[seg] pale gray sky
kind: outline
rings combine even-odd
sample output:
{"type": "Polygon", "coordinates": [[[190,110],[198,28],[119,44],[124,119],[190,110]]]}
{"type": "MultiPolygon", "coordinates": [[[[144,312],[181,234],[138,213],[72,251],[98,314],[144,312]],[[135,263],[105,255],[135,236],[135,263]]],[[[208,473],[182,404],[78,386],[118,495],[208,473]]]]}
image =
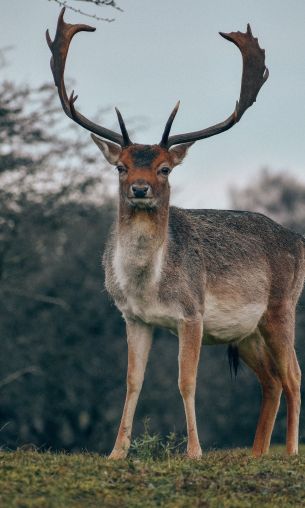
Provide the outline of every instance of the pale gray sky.
{"type": "MultiPolygon", "coordinates": [[[[224,208],[228,205],[227,190],[229,185],[242,185],[253,180],[262,166],[268,166],[275,170],[286,170],[305,182],[305,151],[304,147],[305,111],[305,2],[301,0],[183,0],[120,0],[120,4],[126,11],[121,14],[109,9],[100,10],[101,14],[116,15],[116,22],[108,24],[66,12],[66,20],[70,22],[85,22],[97,27],[97,32],[76,35],[71,48],[66,75],[75,80],[75,88],[79,94],[78,109],[90,118],[98,108],[111,105],[120,107],[124,117],[145,116],[149,123],[148,128],[137,135],[136,142],[154,143],[159,141],[167,116],[177,100],[181,100],[180,110],[173,127],[173,133],[196,130],[224,120],[233,110],[239,95],[241,74],[241,57],[237,48],[219,36],[218,31],[245,30],[247,22],[251,23],[253,32],[266,52],[266,62],[270,72],[270,78],[262,89],[255,104],[248,110],[239,124],[226,133],[195,143],[182,166],[176,169],[171,178],[173,186],[180,189],[175,198],[175,204],[192,207],[224,208]]],[[[50,53],[43,34],[47,27],[54,36],[59,8],[56,3],[45,0],[2,0],[1,30],[1,47],[14,44],[14,50],[10,54],[10,65],[4,72],[4,77],[36,86],[51,79],[49,65],[50,53]]],[[[114,125],[114,113],[106,117],[109,127],[114,125]]]]}

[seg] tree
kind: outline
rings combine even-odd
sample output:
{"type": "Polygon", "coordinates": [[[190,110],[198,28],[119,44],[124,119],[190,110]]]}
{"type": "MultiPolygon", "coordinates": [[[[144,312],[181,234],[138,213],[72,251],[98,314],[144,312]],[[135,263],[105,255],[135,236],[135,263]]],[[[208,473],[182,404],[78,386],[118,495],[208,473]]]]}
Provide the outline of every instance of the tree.
{"type": "Polygon", "coordinates": [[[245,209],[264,213],[279,223],[303,234],[305,233],[305,186],[295,178],[283,172],[279,173],[274,173],[266,169],[261,172],[259,177],[255,183],[241,190],[233,189],[231,192],[231,198],[234,208],[243,210],[245,209]]]}
{"type": "Polygon", "coordinates": [[[5,82],[0,85],[0,189],[1,211],[0,236],[1,241],[0,256],[0,280],[4,273],[11,243],[15,241],[20,220],[26,215],[31,203],[44,202],[47,210],[68,199],[75,199],[91,192],[91,199],[96,199],[107,192],[107,180],[109,173],[105,166],[103,172],[98,155],[81,134],[77,135],[74,126],[68,129],[62,119],[61,109],[57,106],[58,98],[53,86],[45,85],[35,90],[24,87],[17,88],[13,83],[5,82]],[[64,135],[55,133],[55,126],[61,128],[64,135]]]}
{"type": "MultiPolygon", "coordinates": [[[[95,307],[98,308],[101,285],[101,276],[98,244],[102,244],[113,215],[112,200],[107,196],[109,175],[87,133],[78,135],[73,125],[71,132],[61,120],[63,116],[53,86],[46,85],[35,90],[5,82],[0,85],[0,328],[2,352],[0,363],[0,429],[4,423],[7,433],[3,431],[1,437],[6,445],[15,446],[24,440],[38,443],[43,428],[47,432],[56,426],[56,416],[65,428],[69,427],[67,416],[58,416],[51,401],[49,412],[45,408],[48,402],[59,389],[58,382],[62,381],[64,402],[69,400],[71,388],[79,373],[72,365],[69,370],[69,344],[77,323],[77,332],[73,340],[82,335],[83,320],[94,328],[92,316],[87,316],[84,298],[90,301],[89,290],[84,288],[84,266],[88,266],[86,284],[95,288],[95,307]],[[95,252],[93,266],[94,280],[90,280],[91,258],[88,251],[95,252]],[[76,301],[74,290],[79,286],[80,295],[76,301]],[[62,344],[58,349],[58,340],[61,334],[62,344]],[[106,210],[106,218],[101,214],[100,210],[106,210]],[[43,389],[46,398],[40,397],[43,389]],[[94,246],[88,240],[88,232],[94,246]],[[18,400],[14,408],[15,396],[18,400]]],[[[66,438],[59,439],[54,436],[54,444],[60,446],[72,444],[66,438]]],[[[90,364],[83,354],[84,366],[90,364]]],[[[78,422],[78,411],[74,418],[78,422]]]]}

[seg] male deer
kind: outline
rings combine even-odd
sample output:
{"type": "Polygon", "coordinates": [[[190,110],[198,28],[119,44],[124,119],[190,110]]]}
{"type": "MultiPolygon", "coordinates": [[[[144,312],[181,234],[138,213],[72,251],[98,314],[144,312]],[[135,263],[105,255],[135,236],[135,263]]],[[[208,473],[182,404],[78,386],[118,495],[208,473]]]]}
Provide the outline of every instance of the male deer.
{"type": "Polygon", "coordinates": [[[125,458],[130,444],[132,424],[152,340],[154,326],[166,327],[179,336],[179,387],[185,408],[188,436],[187,455],[197,459],[202,453],[197,433],[194,401],[198,361],[202,342],[206,344],[228,344],[236,366],[238,355],[255,372],[262,386],[262,404],[253,449],[255,457],[268,452],[272,432],[283,389],[287,405],[287,452],[294,455],[298,449],[298,425],[300,406],[300,371],[294,348],[295,309],[303,284],[305,272],[305,241],[303,237],[282,227],[261,214],[239,211],[185,210],[169,206],[170,189],[168,177],[174,167],[182,162],[189,148],[194,142],[220,133],[234,126],[255,100],[261,87],[268,77],[264,53],[253,36],[249,24],[246,33],[236,32],[221,35],[236,45],[242,53],[243,69],[240,98],[232,115],[223,122],[206,129],[194,132],[170,136],[170,130],[178,108],[178,103],[167,121],[160,144],[150,145],[135,144],[131,142],[120,112],[116,110],[121,131],[121,135],[91,122],[76,110],[74,93],[68,98],[64,82],[64,68],[70,41],[76,32],[95,30],[87,25],[67,25],[63,20],[64,8],[59,17],[56,35],[53,43],[47,31],[47,40],[52,53],[51,67],[64,111],[73,120],[102,138],[91,136],[109,163],[117,167],[119,174],[119,203],[118,218],[104,255],[107,288],[126,321],[128,348],[127,395],[117,439],[110,457],[114,459],[125,458]]]}

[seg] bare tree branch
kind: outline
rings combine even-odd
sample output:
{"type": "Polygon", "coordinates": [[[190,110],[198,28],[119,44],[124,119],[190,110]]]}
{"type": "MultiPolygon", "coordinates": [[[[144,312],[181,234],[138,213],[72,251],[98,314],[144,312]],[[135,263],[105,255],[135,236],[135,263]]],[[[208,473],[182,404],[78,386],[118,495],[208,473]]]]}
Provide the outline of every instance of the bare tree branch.
{"type": "Polygon", "coordinates": [[[124,12],[122,8],[119,6],[117,4],[114,0],[74,0],[74,1],[90,3],[94,4],[94,5],[102,7],[105,6],[111,7],[121,12],[124,12]]]}
{"type": "Polygon", "coordinates": [[[0,381],[0,389],[17,380],[24,375],[29,373],[34,374],[41,373],[40,369],[36,366],[30,366],[16,371],[10,374],[0,381]]]}
{"type": "Polygon", "coordinates": [[[14,294],[18,296],[24,297],[41,302],[59,306],[65,309],[65,310],[69,310],[70,307],[63,299],[35,293],[31,293],[27,291],[18,289],[1,287],[1,291],[4,292],[14,294]]]}
{"type": "MultiPolygon", "coordinates": [[[[82,10],[73,6],[66,0],[48,0],[55,2],[62,7],[65,7],[76,13],[101,21],[111,22],[115,21],[115,18],[102,17],[82,11],[82,10]]],[[[90,3],[96,6],[101,7],[111,7],[118,11],[123,12],[123,9],[118,6],[114,0],[74,0],[74,1],[90,3]]]]}

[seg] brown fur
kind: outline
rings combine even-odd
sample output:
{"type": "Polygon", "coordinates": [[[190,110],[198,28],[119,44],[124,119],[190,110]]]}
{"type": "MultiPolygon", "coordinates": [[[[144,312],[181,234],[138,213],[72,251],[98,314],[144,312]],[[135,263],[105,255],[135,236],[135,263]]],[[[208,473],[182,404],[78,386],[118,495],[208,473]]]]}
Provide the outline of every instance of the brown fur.
{"type": "Polygon", "coordinates": [[[167,165],[170,169],[182,160],[187,148],[174,155],[179,158],[173,162],[173,155],[167,149],[144,146],[141,156],[141,146],[123,149],[118,156],[118,164],[123,164],[126,169],[120,176],[120,198],[118,219],[109,240],[104,256],[106,275],[106,286],[126,320],[129,350],[126,400],[119,432],[111,458],[125,458],[129,446],[134,412],[142,384],[154,326],[164,326],[179,336],[179,386],[185,409],[188,432],[188,457],[201,457],[195,417],[195,393],[198,358],[201,344],[234,344],[242,358],[257,375],[262,387],[263,400],[253,448],[254,456],[267,452],[282,390],[285,394],[287,405],[287,450],[290,454],[298,452],[298,422],[300,407],[300,372],[294,349],[294,331],[295,309],[303,285],[305,273],[305,253],[303,237],[284,228],[263,215],[249,212],[212,210],[184,210],[169,206],[169,179],[160,173],[160,167],[167,165]],[[130,196],[130,187],[135,181],[150,185],[152,198],[147,206],[130,196]]]}
{"type": "Polygon", "coordinates": [[[169,150],[158,145],[148,145],[134,144],[126,148],[123,148],[120,155],[120,161],[125,164],[127,168],[132,170],[135,168],[148,169],[151,175],[153,175],[157,167],[163,162],[168,163],[171,168],[174,164],[174,155],[175,151],[169,150]]]}

